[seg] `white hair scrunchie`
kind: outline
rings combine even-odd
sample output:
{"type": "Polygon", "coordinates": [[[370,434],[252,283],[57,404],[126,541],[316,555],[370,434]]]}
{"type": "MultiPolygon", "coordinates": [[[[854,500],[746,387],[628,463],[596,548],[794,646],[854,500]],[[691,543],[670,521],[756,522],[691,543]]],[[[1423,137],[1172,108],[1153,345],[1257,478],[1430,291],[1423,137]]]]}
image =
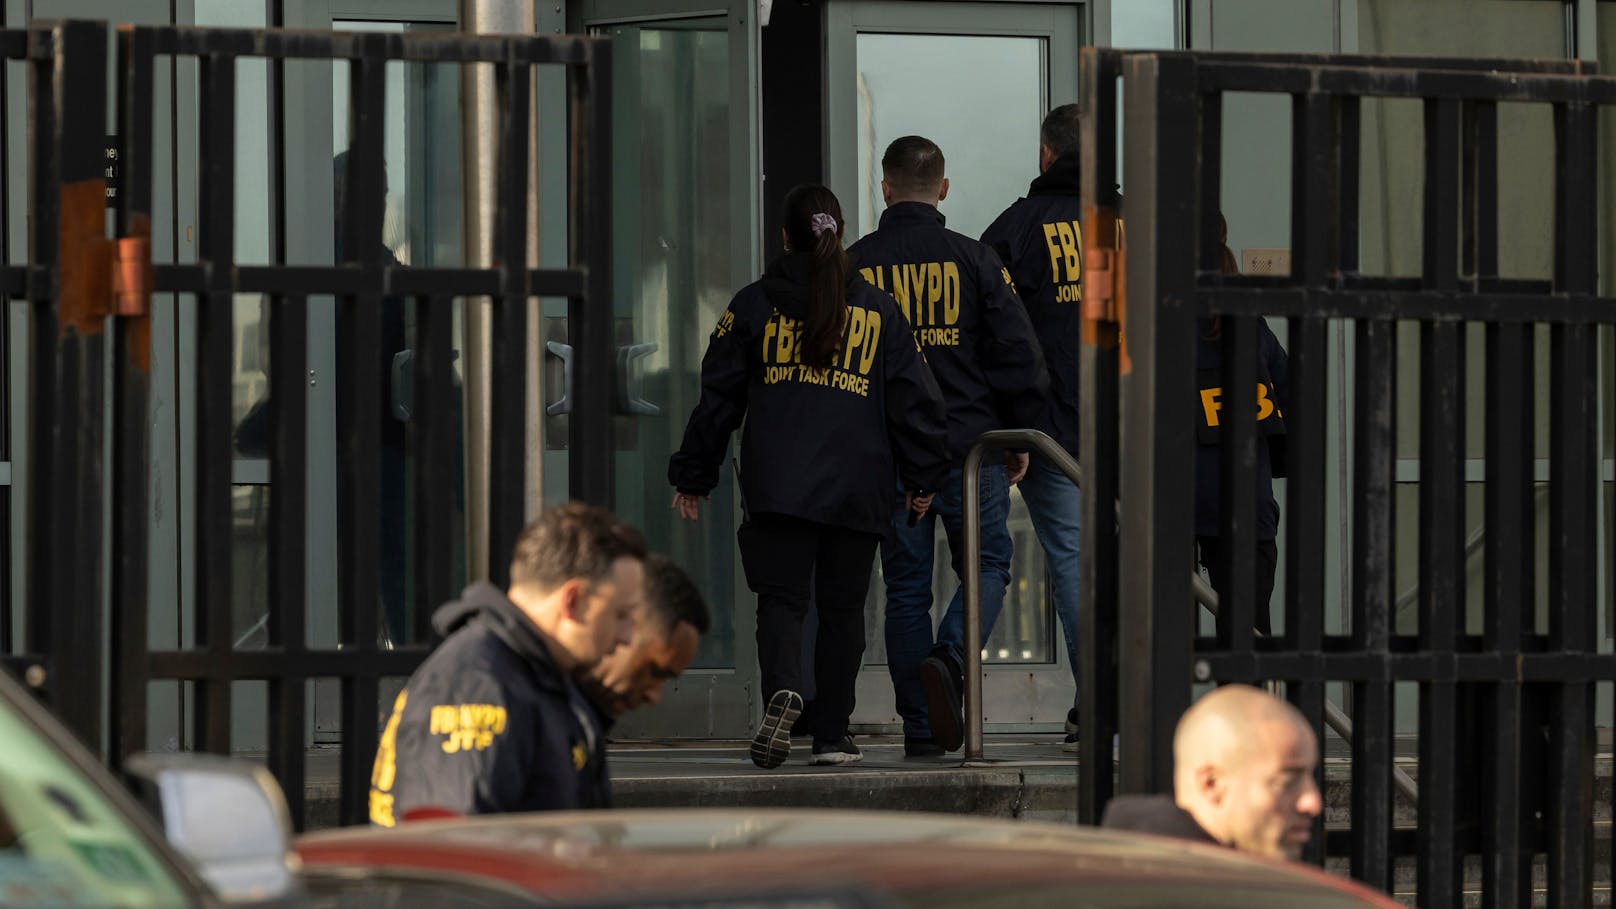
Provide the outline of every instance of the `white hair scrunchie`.
{"type": "Polygon", "coordinates": [[[817,236],[828,230],[833,232],[836,228],[836,219],[828,213],[821,212],[813,215],[811,219],[811,228],[814,235],[817,236]]]}

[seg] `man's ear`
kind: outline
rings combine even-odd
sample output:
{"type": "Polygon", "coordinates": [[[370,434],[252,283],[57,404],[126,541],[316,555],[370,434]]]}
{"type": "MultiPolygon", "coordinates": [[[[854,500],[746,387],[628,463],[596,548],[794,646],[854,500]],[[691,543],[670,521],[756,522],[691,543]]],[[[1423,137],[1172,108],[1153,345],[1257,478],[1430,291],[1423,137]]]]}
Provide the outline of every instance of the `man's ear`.
{"type": "Polygon", "coordinates": [[[950,186],[949,178],[943,177],[938,197],[939,202],[946,200],[950,186]]]}
{"type": "Polygon", "coordinates": [[[1212,805],[1221,805],[1225,794],[1225,783],[1218,768],[1211,764],[1204,764],[1196,768],[1194,775],[1194,782],[1198,797],[1202,802],[1212,805]]]}
{"type": "Polygon", "coordinates": [[[891,187],[887,180],[883,178],[880,184],[882,192],[883,203],[889,206],[892,204],[892,199],[893,195],[891,187]]]}
{"type": "Polygon", "coordinates": [[[583,582],[577,579],[571,579],[564,583],[560,590],[562,613],[567,620],[578,623],[585,622],[587,611],[587,590],[583,582]]]}

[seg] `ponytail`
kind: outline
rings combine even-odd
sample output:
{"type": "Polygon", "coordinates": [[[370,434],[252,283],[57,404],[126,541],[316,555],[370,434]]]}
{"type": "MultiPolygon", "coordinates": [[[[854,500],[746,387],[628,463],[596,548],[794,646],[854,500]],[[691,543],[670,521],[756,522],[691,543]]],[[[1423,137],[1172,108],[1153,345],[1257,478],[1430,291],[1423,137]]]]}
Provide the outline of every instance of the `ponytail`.
{"type": "Polygon", "coordinates": [[[839,202],[830,190],[822,186],[805,185],[793,189],[786,198],[784,217],[785,230],[792,248],[810,255],[809,301],[803,328],[801,362],[813,368],[827,368],[835,362],[846,321],[846,288],[850,266],[841,239],[844,224],[839,202]]]}

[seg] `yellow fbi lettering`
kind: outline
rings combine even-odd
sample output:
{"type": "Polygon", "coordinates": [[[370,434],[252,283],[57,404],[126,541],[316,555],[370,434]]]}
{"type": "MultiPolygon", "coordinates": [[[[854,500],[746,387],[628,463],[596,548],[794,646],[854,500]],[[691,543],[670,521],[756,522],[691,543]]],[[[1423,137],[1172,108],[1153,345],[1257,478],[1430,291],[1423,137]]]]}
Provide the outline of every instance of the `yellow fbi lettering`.
{"type": "Polygon", "coordinates": [[[1045,223],[1042,228],[1050,256],[1052,277],[1055,287],[1057,302],[1081,302],[1082,254],[1082,230],[1080,220],[1045,223]]]}
{"type": "Polygon", "coordinates": [[[826,386],[864,396],[869,394],[869,377],[879,348],[882,320],[879,312],[850,306],[843,338],[830,368],[809,367],[800,362],[802,335],[800,322],[777,312],[764,327],[763,340],[764,382],[771,385],[789,382],[826,386]]]}
{"type": "MultiPolygon", "coordinates": [[[[1220,386],[1200,389],[1201,402],[1207,427],[1219,427],[1220,418],[1222,390],[1220,386]]],[[[1269,387],[1265,384],[1259,381],[1256,387],[1257,419],[1259,423],[1274,415],[1278,410],[1272,398],[1269,397],[1269,387]]],[[[1279,416],[1283,419],[1283,413],[1279,416]]]]}
{"type": "Polygon", "coordinates": [[[394,797],[390,792],[396,780],[396,749],[397,731],[407,700],[407,691],[401,691],[396,699],[393,711],[380,738],[377,755],[373,767],[369,805],[372,822],[385,827],[393,827],[396,822],[394,815],[394,797]]]}
{"type": "Polygon", "coordinates": [[[494,739],[505,731],[507,724],[506,707],[486,704],[435,705],[430,711],[430,734],[446,736],[441,745],[444,752],[450,754],[474,750],[483,750],[490,746],[494,739]]]}
{"type": "Polygon", "coordinates": [[[951,261],[897,264],[860,269],[861,275],[870,283],[891,293],[915,330],[917,339],[924,346],[959,346],[959,332],[957,328],[961,313],[961,281],[958,263],[951,261]]]}

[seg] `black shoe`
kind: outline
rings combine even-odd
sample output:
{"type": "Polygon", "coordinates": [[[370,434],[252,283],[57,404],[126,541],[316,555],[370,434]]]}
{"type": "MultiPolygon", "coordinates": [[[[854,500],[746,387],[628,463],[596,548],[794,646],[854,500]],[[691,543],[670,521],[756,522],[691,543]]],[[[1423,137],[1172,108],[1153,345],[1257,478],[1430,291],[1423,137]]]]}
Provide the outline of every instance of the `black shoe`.
{"type": "Polygon", "coordinates": [[[1079,751],[1079,720],[1077,708],[1071,708],[1068,714],[1064,725],[1065,737],[1062,743],[1062,751],[1073,752],[1079,751]]]}
{"type": "Polygon", "coordinates": [[[946,753],[957,750],[963,745],[964,725],[959,688],[948,660],[939,656],[931,656],[920,665],[919,676],[927,699],[928,719],[936,744],[946,753]]]}
{"type": "Polygon", "coordinates": [[[772,769],[782,765],[791,753],[790,732],[793,723],[803,709],[803,700],[797,692],[782,689],[774,694],[766,707],[764,716],[751,744],[750,755],[754,764],[765,769],[772,769]]]}
{"type": "Polygon", "coordinates": [[[938,744],[934,738],[913,738],[905,737],[904,752],[906,758],[932,758],[944,756],[947,752],[938,744]]]}
{"type": "Polygon", "coordinates": [[[834,742],[821,742],[816,740],[813,745],[810,763],[816,765],[835,765],[862,761],[862,752],[852,741],[851,736],[844,736],[841,740],[834,742]]]}

